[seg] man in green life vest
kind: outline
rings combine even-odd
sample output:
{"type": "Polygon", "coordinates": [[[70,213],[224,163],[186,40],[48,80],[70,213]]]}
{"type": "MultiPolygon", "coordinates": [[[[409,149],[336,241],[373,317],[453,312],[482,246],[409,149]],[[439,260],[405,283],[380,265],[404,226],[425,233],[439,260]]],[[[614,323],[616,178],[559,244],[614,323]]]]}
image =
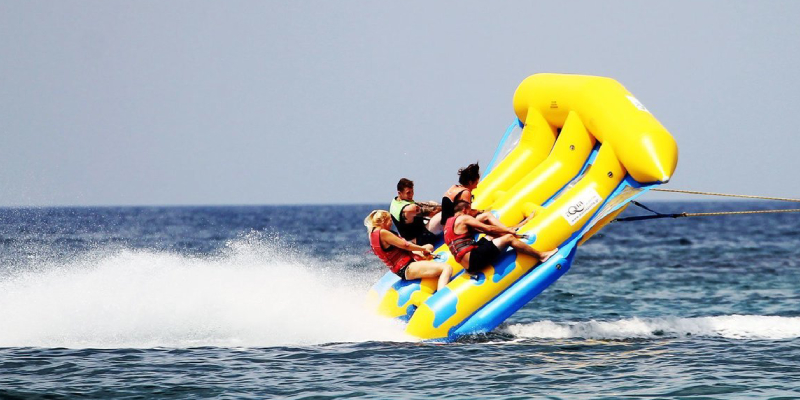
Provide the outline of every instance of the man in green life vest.
{"type": "Polygon", "coordinates": [[[414,201],[414,182],[408,179],[402,177],[397,185],[398,196],[393,199],[390,206],[390,211],[393,221],[399,232],[400,236],[407,240],[423,246],[427,244],[435,245],[440,240],[442,231],[441,218],[441,207],[435,204],[418,203],[414,201]]]}

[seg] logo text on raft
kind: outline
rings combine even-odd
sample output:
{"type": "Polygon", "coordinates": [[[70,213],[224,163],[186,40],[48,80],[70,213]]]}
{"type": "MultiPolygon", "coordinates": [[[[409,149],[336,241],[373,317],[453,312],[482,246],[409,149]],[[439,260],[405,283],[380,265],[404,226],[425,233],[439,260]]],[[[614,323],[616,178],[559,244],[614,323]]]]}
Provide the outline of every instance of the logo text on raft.
{"type": "Polygon", "coordinates": [[[602,197],[593,188],[589,187],[576,194],[571,202],[564,205],[560,212],[563,218],[571,225],[573,225],[578,222],[581,218],[589,213],[598,205],[602,202],[602,197]]]}
{"type": "Polygon", "coordinates": [[[576,204],[568,207],[568,214],[573,215],[581,212],[584,211],[584,201],[580,201],[576,204]]]}

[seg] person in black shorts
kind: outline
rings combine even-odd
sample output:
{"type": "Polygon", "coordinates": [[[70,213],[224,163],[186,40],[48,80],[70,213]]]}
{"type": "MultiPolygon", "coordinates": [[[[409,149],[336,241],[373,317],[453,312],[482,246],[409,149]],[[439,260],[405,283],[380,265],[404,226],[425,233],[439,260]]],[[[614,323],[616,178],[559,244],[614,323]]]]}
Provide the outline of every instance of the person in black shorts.
{"type": "Polygon", "coordinates": [[[470,208],[468,204],[462,202],[454,205],[454,215],[446,220],[444,227],[444,235],[445,241],[451,253],[467,272],[471,274],[477,274],[487,266],[493,263],[503,250],[510,246],[520,253],[534,257],[541,262],[545,261],[558,251],[558,248],[545,252],[541,252],[531,247],[523,241],[519,240],[514,229],[499,224],[495,225],[484,223],[475,218],[478,212],[470,208]],[[476,242],[474,238],[476,233],[484,233],[491,239],[482,238],[476,242]]]}
{"type": "Polygon", "coordinates": [[[500,255],[501,251],[493,242],[483,237],[478,240],[475,244],[477,247],[469,253],[468,265],[467,272],[471,274],[477,274],[486,266],[491,265],[497,258],[500,255]]]}

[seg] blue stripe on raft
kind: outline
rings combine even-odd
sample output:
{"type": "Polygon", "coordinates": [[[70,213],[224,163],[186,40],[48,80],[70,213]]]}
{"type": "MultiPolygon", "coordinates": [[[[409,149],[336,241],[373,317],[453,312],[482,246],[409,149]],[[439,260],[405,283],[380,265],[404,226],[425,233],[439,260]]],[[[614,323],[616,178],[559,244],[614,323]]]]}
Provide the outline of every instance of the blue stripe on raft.
{"type": "Polygon", "coordinates": [[[456,337],[464,335],[489,332],[512,315],[553,283],[569,270],[575,255],[575,240],[570,246],[566,246],[544,263],[535,268],[477,312],[471,316],[453,331],[451,337],[456,337]]]}
{"type": "MultiPolygon", "coordinates": [[[[470,278],[473,282],[473,286],[479,286],[483,284],[486,280],[486,274],[482,271],[471,275],[470,278]]],[[[466,271],[463,272],[466,273],[466,271]]]]}
{"type": "Polygon", "coordinates": [[[408,306],[406,311],[406,315],[399,317],[400,320],[405,322],[407,323],[413,315],[417,309],[417,305],[411,305],[409,306],[408,306]]]}
{"type": "Polygon", "coordinates": [[[494,273],[492,277],[493,282],[497,283],[501,280],[516,268],[516,258],[517,253],[514,251],[508,251],[500,257],[498,261],[493,265],[494,269],[494,273]]]}
{"type": "Polygon", "coordinates": [[[398,292],[398,301],[397,306],[400,307],[408,303],[412,295],[417,291],[421,289],[421,279],[416,279],[418,280],[400,281],[391,286],[398,292]]]}
{"type": "Polygon", "coordinates": [[[436,292],[435,296],[430,297],[426,302],[435,315],[433,323],[435,328],[437,328],[456,313],[458,298],[450,288],[446,287],[436,292]]]}

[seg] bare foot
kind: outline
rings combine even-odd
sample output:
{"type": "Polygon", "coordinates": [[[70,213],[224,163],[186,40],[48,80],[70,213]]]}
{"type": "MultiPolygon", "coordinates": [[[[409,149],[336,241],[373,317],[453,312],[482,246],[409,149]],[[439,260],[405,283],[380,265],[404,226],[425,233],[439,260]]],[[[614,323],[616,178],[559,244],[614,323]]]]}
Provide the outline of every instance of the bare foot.
{"type": "Polygon", "coordinates": [[[559,249],[557,248],[554,249],[546,252],[542,252],[540,257],[540,261],[543,262],[547,261],[550,257],[557,253],[559,249]]]}

